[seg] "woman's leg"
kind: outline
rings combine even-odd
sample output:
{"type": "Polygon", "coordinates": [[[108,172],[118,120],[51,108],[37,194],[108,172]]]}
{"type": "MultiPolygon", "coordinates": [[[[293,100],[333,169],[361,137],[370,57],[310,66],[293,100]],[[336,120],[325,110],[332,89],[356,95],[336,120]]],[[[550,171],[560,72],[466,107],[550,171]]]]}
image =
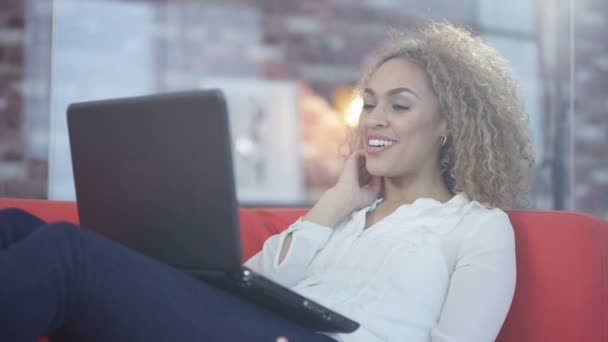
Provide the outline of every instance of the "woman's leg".
{"type": "Polygon", "coordinates": [[[0,278],[3,282],[0,288],[0,341],[31,341],[40,336],[61,330],[85,341],[274,341],[279,336],[287,336],[290,341],[326,341],[330,339],[312,332],[248,302],[205,284],[171,268],[87,231],[66,223],[45,224],[0,252],[0,278]]]}
{"type": "Polygon", "coordinates": [[[25,211],[14,208],[0,210],[0,250],[6,249],[10,245],[15,243],[28,236],[39,227],[45,223],[43,220],[25,211]]]}

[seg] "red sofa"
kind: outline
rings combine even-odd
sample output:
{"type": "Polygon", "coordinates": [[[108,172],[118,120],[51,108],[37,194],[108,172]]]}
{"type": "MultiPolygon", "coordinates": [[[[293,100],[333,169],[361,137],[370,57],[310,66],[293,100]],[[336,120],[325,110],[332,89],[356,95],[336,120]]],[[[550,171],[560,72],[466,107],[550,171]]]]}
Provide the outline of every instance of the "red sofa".
{"type": "MultiPolygon", "coordinates": [[[[579,342],[608,342],[608,222],[589,215],[571,212],[543,211],[511,211],[509,215],[515,230],[517,253],[517,284],[513,304],[497,341],[505,342],[579,342]]],[[[257,252],[267,237],[279,232],[304,213],[307,209],[240,209],[240,216],[245,259],[257,252]]],[[[17,207],[30,211],[48,221],[66,220],[77,223],[78,217],[75,203],[43,200],[0,199],[0,208],[17,207]]]]}

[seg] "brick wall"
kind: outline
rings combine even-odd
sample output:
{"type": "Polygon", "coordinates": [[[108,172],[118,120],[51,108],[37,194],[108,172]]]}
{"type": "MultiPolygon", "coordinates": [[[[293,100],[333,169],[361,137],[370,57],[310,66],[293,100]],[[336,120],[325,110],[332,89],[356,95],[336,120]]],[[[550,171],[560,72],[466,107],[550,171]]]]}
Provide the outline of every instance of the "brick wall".
{"type": "Polygon", "coordinates": [[[51,0],[28,1],[20,0],[5,0],[0,2],[0,197],[46,198],[48,153],[48,113],[50,50],[51,0]]]}
{"type": "Polygon", "coordinates": [[[574,89],[575,93],[574,140],[574,210],[584,211],[608,219],[608,65],[608,40],[606,36],[608,32],[608,3],[604,0],[587,0],[576,3],[575,32],[575,78],[574,89]]]}
{"type": "Polygon", "coordinates": [[[25,31],[23,2],[19,0],[8,0],[0,2],[0,194],[9,196],[20,193],[19,185],[27,181],[27,170],[25,156],[25,148],[23,132],[23,98],[21,90],[21,85],[24,79],[24,39],[25,31]]]}
{"type": "MultiPolygon", "coordinates": [[[[235,0],[226,5],[221,1],[192,2],[188,1],[137,1],[158,4],[157,40],[157,89],[161,89],[197,80],[191,75],[243,75],[303,80],[319,95],[330,103],[335,85],[354,82],[357,78],[362,58],[384,38],[386,26],[407,27],[423,17],[438,15],[475,27],[478,1],[460,1],[457,10],[447,10],[443,0],[412,1],[412,6],[404,6],[401,1],[362,1],[356,2],[341,0],[311,1],[255,0],[235,0]],[[204,16],[212,2],[220,9],[241,9],[237,17],[225,16],[226,21],[213,26],[211,30],[200,30],[213,19],[204,16]],[[228,39],[241,31],[228,29],[219,36],[215,27],[237,25],[242,21],[258,27],[257,32],[250,32],[236,44],[228,39]],[[177,64],[167,56],[168,49],[179,58],[177,64]],[[168,8],[174,8],[170,18],[163,12],[168,8]],[[228,55],[221,53],[223,49],[232,49],[228,55]],[[170,31],[179,33],[171,37],[170,31]]],[[[48,127],[48,87],[50,60],[50,0],[2,0],[0,4],[0,196],[45,198],[46,194],[48,127]]],[[[608,88],[608,40],[603,38],[608,30],[608,3],[603,0],[577,1],[576,44],[576,131],[575,136],[574,209],[606,217],[608,194],[608,158],[604,148],[608,143],[608,104],[605,93],[608,88]]],[[[550,193],[550,171],[543,169],[532,188],[539,193],[550,193]]],[[[549,202],[536,206],[542,208],[550,208],[549,202]]]]}

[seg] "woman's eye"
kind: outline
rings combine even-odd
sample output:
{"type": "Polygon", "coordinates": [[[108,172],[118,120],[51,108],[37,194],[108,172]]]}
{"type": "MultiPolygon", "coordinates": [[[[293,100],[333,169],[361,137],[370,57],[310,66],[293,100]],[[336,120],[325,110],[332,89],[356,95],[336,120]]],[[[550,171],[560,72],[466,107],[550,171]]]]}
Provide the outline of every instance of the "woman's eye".
{"type": "Polygon", "coordinates": [[[409,110],[410,107],[409,106],[397,105],[393,105],[393,109],[399,111],[405,111],[409,110]]]}
{"type": "Polygon", "coordinates": [[[365,110],[369,110],[375,108],[375,105],[369,104],[363,104],[362,109],[365,110]]]}

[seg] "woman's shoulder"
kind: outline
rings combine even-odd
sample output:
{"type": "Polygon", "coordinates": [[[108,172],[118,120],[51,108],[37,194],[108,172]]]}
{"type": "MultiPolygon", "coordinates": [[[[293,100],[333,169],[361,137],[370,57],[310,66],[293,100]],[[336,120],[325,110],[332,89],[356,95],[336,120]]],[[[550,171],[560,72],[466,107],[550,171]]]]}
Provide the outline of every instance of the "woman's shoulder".
{"type": "Polygon", "coordinates": [[[470,235],[485,225],[492,225],[503,229],[510,228],[510,223],[505,212],[497,208],[491,208],[474,200],[469,199],[467,195],[463,193],[459,193],[449,201],[436,208],[421,215],[421,219],[434,223],[434,232],[441,234],[450,234],[452,239],[455,235],[464,238],[470,235]]]}
{"type": "Polygon", "coordinates": [[[514,239],[513,227],[506,212],[498,208],[491,208],[480,204],[476,204],[472,201],[470,210],[463,216],[462,227],[465,228],[462,232],[462,238],[469,244],[493,245],[500,244],[511,244],[514,239]]]}

